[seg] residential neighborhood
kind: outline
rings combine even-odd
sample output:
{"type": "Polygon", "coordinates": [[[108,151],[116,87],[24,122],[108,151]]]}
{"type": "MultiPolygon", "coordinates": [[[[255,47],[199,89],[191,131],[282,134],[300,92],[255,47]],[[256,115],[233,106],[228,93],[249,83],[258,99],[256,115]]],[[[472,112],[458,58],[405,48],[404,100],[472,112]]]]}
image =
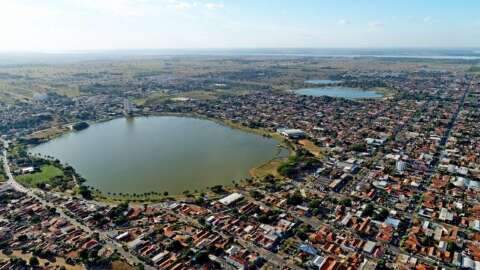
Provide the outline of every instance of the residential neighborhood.
{"type": "MultiPolygon", "coordinates": [[[[385,87],[390,93],[379,99],[356,99],[300,95],[293,92],[259,88],[240,95],[220,95],[213,98],[163,98],[157,102],[129,103],[124,100],[148,98],[151,91],[134,87],[128,92],[106,92],[94,96],[86,95],[71,97],[50,93],[26,104],[20,102],[0,107],[0,128],[4,151],[0,191],[0,269],[85,269],[179,269],[471,269],[480,270],[480,135],[478,126],[480,98],[480,78],[475,75],[447,70],[434,71],[422,69],[411,71],[383,70],[351,70],[335,77],[341,86],[368,85],[385,87]],[[83,121],[93,124],[124,116],[127,104],[127,117],[178,115],[200,117],[275,139],[289,152],[274,169],[255,174],[227,185],[214,185],[210,189],[173,194],[152,190],[151,194],[128,194],[109,196],[89,183],[76,168],[52,157],[33,155],[27,149],[65,133],[72,132],[70,126],[83,121]]],[[[182,94],[182,87],[173,80],[167,83],[182,94]]],[[[232,86],[227,79],[215,81],[222,87],[232,86]]]]}

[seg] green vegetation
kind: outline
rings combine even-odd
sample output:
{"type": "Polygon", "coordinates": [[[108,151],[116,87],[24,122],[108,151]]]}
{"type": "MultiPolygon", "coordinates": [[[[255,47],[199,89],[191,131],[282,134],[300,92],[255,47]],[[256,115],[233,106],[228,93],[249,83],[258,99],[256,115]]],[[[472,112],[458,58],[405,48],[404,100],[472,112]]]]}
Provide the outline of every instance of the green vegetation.
{"type": "Polygon", "coordinates": [[[284,163],[278,167],[278,173],[285,177],[292,178],[299,174],[299,172],[311,170],[316,168],[320,166],[320,161],[313,156],[310,152],[304,149],[296,150],[296,155],[290,157],[287,162],[284,163]]]}
{"type": "Polygon", "coordinates": [[[362,217],[370,217],[374,214],[375,208],[373,204],[369,203],[370,204],[367,204],[362,212],[362,217]]]}
{"type": "Polygon", "coordinates": [[[85,122],[80,122],[75,124],[74,123],[73,128],[74,130],[79,131],[85,129],[89,127],[89,124],[85,122]]]}
{"type": "Polygon", "coordinates": [[[0,162],[0,182],[4,182],[6,179],[7,178],[3,169],[3,164],[4,163],[0,162]]]}
{"type": "Polygon", "coordinates": [[[310,225],[306,224],[301,224],[301,225],[295,228],[294,230],[294,234],[302,240],[304,241],[308,239],[308,234],[312,232],[312,229],[310,225]]]}
{"type": "Polygon", "coordinates": [[[287,204],[292,205],[297,205],[302,204],[303,200],[303,196],[301,195],[300,191],[296,190],[293,194],[290,194],[287,198],[287,204]]]}
{"type": "Polygon", "coordinates": [[[349,149],[350,151],[359,152],[366,152],[367,150],[367,145],[363,143],[361,144],[354,144],[350,145],[349,149]]]}
{"type": "Polygon", "coordinates": [[[264,195],[258,191],[257,190],[253,190],[249,192],[250,196],[255,199],[258,200],[262,200],[260,199],[264,198],[264,195]]]}
{"type": "Polygon", "coordinates": [[[39,261],[37,257],[33,256],[29,259],[29,263],[31,267],[32,266],[35,267],[39,265],[39,261]]]}
{"type": "Polygon", "coordinates": [[[480,73],[480,66],[471,66],[468,70],[468,72],[479,73],[480,73]]]}
{"type": "Polygon", "coordinates": [[[221,194],[225,192],[225,191],[222,185],[216,185],[211,187],[211,191],[217,194],[221,194]]]}
{"type": "Polygon", "coordinates": [[[62,177],[64,175],[63,171],[59,168],[55,166],[51,165],[45,165],[41,167],[39,172],[37,172],[30,174],[21,175],[16,177],[17,180],[24,185],[29,186],[37,186],[40,184],[50,184],[51,182],[52,181],[58,177],[62,177]]]}
{"type": "Polygon", "coordinates": [[[86,186],[82,185],[81,187],[80,185],[79,193],[82,197],[88,200],[91,200],[92,199],[92,195],[90,190],[86,186]]]}
{"type": "Polygon", "coordinates": [[[128,222],[128,220],[125,214],[124,213],[128,211],[129,207],[129,203],[127,202],[123,202],[116,206],[117,207],[112,208],[112,210],[110,214],[110,218],[113,219],[114,223],[118,225],[122,225],[128,222]]]}
{"type": "Polygon", "coordinates": [[[351,199],[347,198],[346,199],[342,199],[339,203],[341,205],[347,207],[351,207],[352,205],[351,199]]]}

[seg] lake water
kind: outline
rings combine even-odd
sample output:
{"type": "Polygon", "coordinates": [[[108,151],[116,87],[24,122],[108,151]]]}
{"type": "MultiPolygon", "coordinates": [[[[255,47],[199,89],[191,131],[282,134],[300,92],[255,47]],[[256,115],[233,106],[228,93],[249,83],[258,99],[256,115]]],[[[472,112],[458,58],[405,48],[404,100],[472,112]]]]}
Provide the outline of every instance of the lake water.
{"type": "Polygon", "coordinates": [[[306,88],[293,91],[298,95],[319,96],[324,96],[337,97],[351,99],[379,98],[384,96],[383,95],[374,91],[368,90],[364,90],[357,88],[346,87],[336,86],[330,87],[324,87],[306,88]]]}
{"type": "Polygon", "coordinates": [[[278,142],[273,139],[231,128],[208,120],[186,117],[160,116],[129,119],[123,118],[93,125],[83,131],[70,133],[35,147],[30,152],[53,156],[72,166],[87,180],[86,184],[97,188],[104,192],[141,193],[153,191],[160,192],[167,191],[171,194],[179,194],[186,190],[201,190],[218,184],[231,185],[233,180],[239,180],[249,176],[248,170],[286,152],[278,147],[278,142]]]}
{"type": "Polygon", "coordinates": [[[339,80],[334,80],[325,79],[321,80],[306,80],[305,83],[309,84],[322,85],[331,84],[340,83],[343,81],[339,80]]]}

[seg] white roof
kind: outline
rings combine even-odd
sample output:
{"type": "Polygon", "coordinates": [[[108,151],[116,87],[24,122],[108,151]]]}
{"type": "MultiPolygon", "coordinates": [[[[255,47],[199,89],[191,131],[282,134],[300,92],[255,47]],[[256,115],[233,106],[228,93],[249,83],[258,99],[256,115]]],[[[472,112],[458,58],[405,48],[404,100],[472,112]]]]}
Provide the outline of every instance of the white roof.
{"type": "Polygon", "coordinates": [[[370,241],[366,241],[368,242],[364,245],[363,250],[368,253],[372,253],[374,248],[375,248],[376,244],[376,242],[370,241]]]}
{"type": "Polygon", "coordinates": [[[155,263],[159,261],[165,257],[169,252],[167,251],[163,251],[165,252],[162,252],[156,255],[152,258],[153,263],[155,263]]]}
{"type": "Polygon", "coordinates": [[[232,245],[227,251],[226,249],[226,253],[230,255],[231,256],[237,254],[240,250],[240,248],[238,246],[234,245],[232,245]]]}
{"type": "Polygon", "coordinates": [[[297,129],[285,129],[281,130],[282,133],[289,134],[303,134],[304,132],[303,130],[297,129]]]}
{"type": "Polygon", "coordinates": [[[129,234],[129,232],[127,231],[121,234],[114,238],[117,240],[120,240],[128,236],[129,234]]]}
{"type": "Polygon", "coordinates": [[[453,213],[449,212],[446,208],[442,208],[440,212],[439,219],[441,220],[445,220],[443,221],[447,220],[452,221],[453,219],[453,213]]]}
{"type": "Polygon", "coordinates": [[[324,264],[325,260],[325,258],[321,256],[317,256],[313,261],[313,264],[319,267],[319,268],[324,264]]]}
{"type": "Polygon", "coordinates": [[[236,201],[243,198],[243,195],[239,193],[233,193],[219,200],[219,202],[227,206],[236,201]]]}

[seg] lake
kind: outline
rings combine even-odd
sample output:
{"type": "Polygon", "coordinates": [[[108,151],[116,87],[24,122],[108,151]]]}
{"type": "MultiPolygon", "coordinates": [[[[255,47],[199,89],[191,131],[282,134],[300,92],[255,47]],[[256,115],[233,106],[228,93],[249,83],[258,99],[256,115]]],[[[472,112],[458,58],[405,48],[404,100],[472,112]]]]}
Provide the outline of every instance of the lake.
{"type": "Polygon", "coordinates": [[[306,80],[305,83],[310,84],[321,85],[334,84],[344,82],[340,80],[335,80],[323,79],[321,80],[306,80]]]}
{"type": "Polygon", "coordinates": [[[306,88],[293,91],[298,95],[319,96],[324,96],[337,97],[351,99],[379,98],[383,97],[383,95],[374,91],[368,90],[364,90],[357,88],[346,87],[338,86],[334,86],[330,87],[322,87],[306,88]]]}
{"type": "Polygon", "coordinates": [[[209,120],[187,117],[157,116],[155,117],[123,118],[92,125],[87,129],[77,132],[72,132],[32,148],[30,152],[52,156],[72,166],[87,180],[87,184],[104,192],[141,193],[153,191],[160,192],[167,191],[171,194],[179,194],[186,190],[201,190],[218,184],[231,185],[233,180],[238,180],[248,177],[250,169],[268,161],[279,155],[286,155],[287,150],[278,147],[278,142],[273,139],[231,128],[209,120]]]}

